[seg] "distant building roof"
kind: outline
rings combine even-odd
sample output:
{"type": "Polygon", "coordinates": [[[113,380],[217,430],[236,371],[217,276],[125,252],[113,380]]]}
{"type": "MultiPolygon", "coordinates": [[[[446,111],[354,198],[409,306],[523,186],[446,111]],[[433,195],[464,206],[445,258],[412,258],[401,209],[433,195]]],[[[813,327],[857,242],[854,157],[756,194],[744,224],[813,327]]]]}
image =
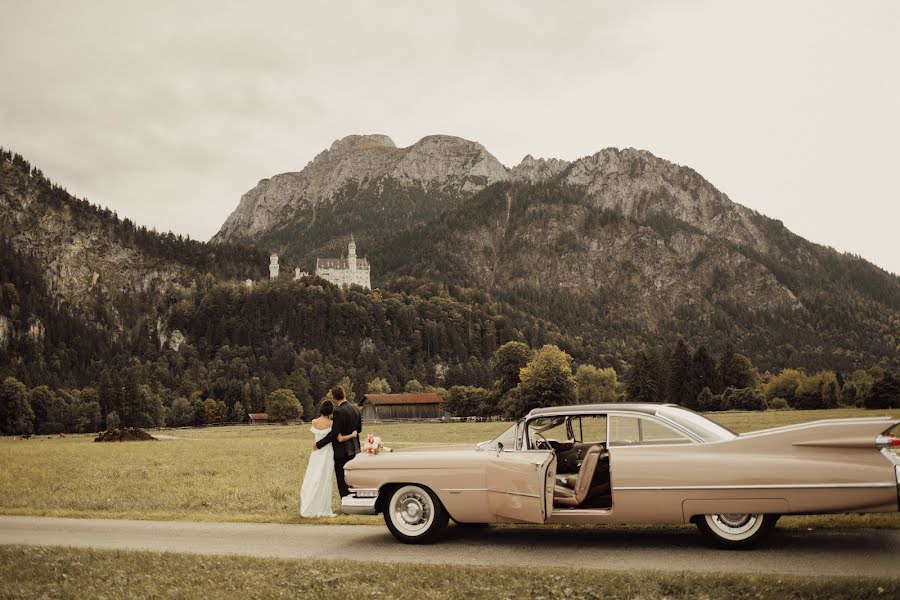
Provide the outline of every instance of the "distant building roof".
{"type": "Polygon", "coordinates": [[[422,404],[436,404],[444,402],[443,398],[439,395],[435,393],[410,393],[408,394],[366,394],[365,399],[375,405],[399,405],[422,404]]]}
{"type": "Polygon", "coordinates": [[[266,413],[249,413],[248,416],[250,419],[254,421],[259,420],[268,420],[268,414],[266,413]]]}
{"type": "MultiPolygon", "coordinates": [[[[337,258],[333,259],[329,258],[317,258],[316,269],[349,269],[347,258],[337,258]]],[[[357,258],[357,270],[363,270],[371,268],[366,258],[357,258]]]]}

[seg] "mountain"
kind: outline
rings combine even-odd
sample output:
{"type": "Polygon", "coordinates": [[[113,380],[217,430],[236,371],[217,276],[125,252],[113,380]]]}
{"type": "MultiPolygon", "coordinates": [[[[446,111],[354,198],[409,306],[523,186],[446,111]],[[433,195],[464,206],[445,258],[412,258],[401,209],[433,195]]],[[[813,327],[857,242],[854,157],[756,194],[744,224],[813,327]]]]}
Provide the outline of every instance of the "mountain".
{"type": "Polygon", "coordinates": [[[507,180],[507,169],[479,144],[452,136],[429,136],[406,148],[397,148],[389,137],[382,135],[351,135],[333,143],[331,147],[317,156],[301,172],[281,174],[261,181],[243,196],[238,206],[214,237],[213,242],[252,242],[277,250],[291,259],[311,261],[319,253],[339,253],[342,249],[332,242],[352,232],[365,244],[370,235],[380,236],[381,232],[412,227],[430,221],[492,183],[507,180]]]}
{"type": "Polygon", "coordinates": [[[860,258],[809,242],[787,230],[783,224],[732,201],[695,171],[639,150],[610,148],[571,162],[530,157],[508,170],[476,143],[442,136],[426,138],[407,149],[397,149],[383,136],[352,136],[339,141],[302,171],[265,180],[247,194],[215,239],[251,241],[284,253],[309,269],[315,254],[341,251],[351,230],[373,266],[374,284],[389,287],[401,276],[483,290],[534,316],[556,324],[566,334],[583,338],[594,354],[626,355],[643,345],[670,344],[681,335],[719,351],[730,341],[763,368],[780,368],[788,364],[813,368],[855,369],[883,361],[896,366],[900,352],[900,279],[860,258]]]}
{"type": "Polygon", "coordinates": [[[20,156],[0,149],[0,381],[27,392],[31,412],[1,415],[0,433],[90,432],[117,422],[129,426],[186,425],[243,419],[248,412],[265,412],[267,396],[277,389],[289,388],[302,402],[308,419],[315,416],[314,405],[334,384],[348,378],[355,393],[363,394],[372,378],[385,378],[393,389],[424,385],[492,385],[491,361],[498,346],[513,339],[534,345],[557,344],[579,359],[587,359],[582,343],[551,324],[477,291],[448,290],[446,286],[403,277],[395,291],[342,290],[316,277],[293,282],[289,270],[274,282],[266,276],[267,253],[256,248],[223,242],[210,244],[145,229],[74,196],[52,182],[20,156]]]}
{"type": "MultiPolygon", "coordinates": [[[[248,195],[214,244],[146,229],[68,193],[19,156],[0,149],[0,381],[14,376],[28,388],[35,432],[93,431],[115,421],[135,426],[184,425],[243,419],[247,412],[263,411],[270,392],[290,388],[310,413],[330,385],[347,378],[358,395],[376,378],[384,378],[392,389],[464,385],[492,386],[494,354],[503,343],[555,344],[572,356],[575,364],[611,367],[622,377],[647,364],[649,398],[659,398],[666,385],[669,348],[682,335],[712,371],[737,349],[762,369],[870,369],[854,374],[840,397],[851,403],[870,381],[899,366],[900,279],[863,260],[805,241],[774,221],[731,201],[695,172],[641,151],[608,149],[573,162],[528,158],[508,170],[476,143],[436,136],[400,150],[381,136],[342,139],[310,168],[286,178],[299,191],[296,198],[280,183],[248,195]],[[265,277],[269,249],[295,255],[285,266],[307,267],[315,253],[341,251],[351,228],[373,265],[376,290],[340,289],[316,277],[293,281],[288,267],[276,282],[265,277]],[[280,216],[264,226],[259,205],[280,216]]],[[[486,392],[480,414],[497,414],[499,396],[486,392]]],[[[823,390],[833,404],[841,375],[830,374],[835,394],[823,390]]]]}

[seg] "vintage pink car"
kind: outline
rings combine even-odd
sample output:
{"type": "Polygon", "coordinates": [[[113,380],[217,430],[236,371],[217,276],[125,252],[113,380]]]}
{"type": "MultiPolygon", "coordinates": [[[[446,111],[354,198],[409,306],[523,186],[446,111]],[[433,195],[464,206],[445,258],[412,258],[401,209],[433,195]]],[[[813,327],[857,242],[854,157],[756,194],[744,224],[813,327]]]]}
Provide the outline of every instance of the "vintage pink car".
{"type": "Polygon", "coordinates": [[[621,524],[630,523],[694,523],[720,546],[746,547],[759,542],[783,514],[896,512],[900,506],[900,460],[893,450],[900,442],[890,431],[900,420],[889,417],[822,420],[739,435],[693,411],[674,405],[642,404],[597,404],[535,409],[492,441],[466,447],[416,449],[392,453],[359,456],[346,465],[346,476],[352,493],[341,501],[344,512],[355,514],[384,514],[385,524],[398,540],[409,543],[432,542],[447,526],[449,517],[462,524],[517,523],[621,524]]]}

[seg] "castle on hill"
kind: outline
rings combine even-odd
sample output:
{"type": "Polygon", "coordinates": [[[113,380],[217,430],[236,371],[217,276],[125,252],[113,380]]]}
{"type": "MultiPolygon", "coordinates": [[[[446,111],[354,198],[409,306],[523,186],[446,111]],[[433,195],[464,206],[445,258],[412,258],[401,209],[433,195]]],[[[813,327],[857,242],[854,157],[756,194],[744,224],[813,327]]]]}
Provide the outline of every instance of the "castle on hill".
{"type": "MultiPolygon", "coordinates": [[[[352,233],[348,246],[348,253],[346,258],[317,258],[315,275],[345,289],[352,285],[357,285],[371,290],[370,275],[370,266],[366,258],[358,258],[356,254],[356,245],[352,233]]],[[[277,252],[270,255],[269,269],[270,281],[279,279],[280,269],[277,252]]],[[[296,267],[293,279],[297,280],[308,277],[308,273],[296,267]]],[[[249,278],[244,284],[251,289],[254,283],[249,278]]]]}
{"type": "Polygon", "coordinates": [[[346,258],[317,258],[315,274],[320,277],[343,288],[347,288],[351,285],[358,285],[367,289],[371,289],[370,276],[370,266],[366,258],[358,258],[356,252],[356,244],[352,234],[348,246],[348,253],[346,258]]]}

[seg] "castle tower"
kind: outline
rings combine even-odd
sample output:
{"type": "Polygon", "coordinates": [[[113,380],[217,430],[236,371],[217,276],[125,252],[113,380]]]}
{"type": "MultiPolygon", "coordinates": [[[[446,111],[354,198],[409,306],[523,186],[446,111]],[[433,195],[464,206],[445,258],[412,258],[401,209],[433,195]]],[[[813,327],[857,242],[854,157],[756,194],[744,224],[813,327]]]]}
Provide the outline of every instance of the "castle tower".
{"type": "Polygon", "coordinates": [[[279,271],[278,256],[275,252],[270,257],[270,266],[269,264],[270,279],[273,280],[277,279],[279,275],[279,271]]]}
{"type": "Polygon", "coordinates": [[[356,246],[353,235],[351,232],[351,237],[348,246],[348,260],[347,258],[348,265],[347,265],[350,270],[353,271],[357,270],[357,265],[356,246]]]}

